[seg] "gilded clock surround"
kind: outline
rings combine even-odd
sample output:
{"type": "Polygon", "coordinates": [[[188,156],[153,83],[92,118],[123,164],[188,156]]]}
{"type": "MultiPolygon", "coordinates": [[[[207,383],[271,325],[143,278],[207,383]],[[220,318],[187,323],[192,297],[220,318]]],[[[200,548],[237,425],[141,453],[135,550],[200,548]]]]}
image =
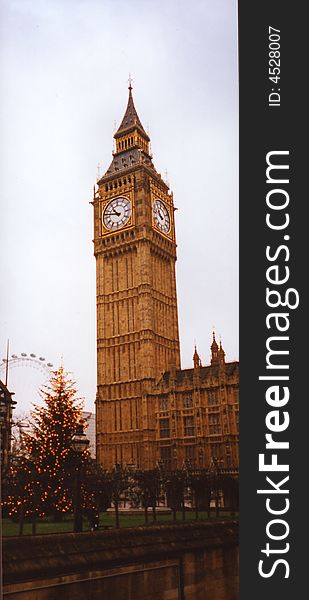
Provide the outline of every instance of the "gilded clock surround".
{"type": "Polygon", "coordinates": [[[113,194],[109,197],[105,198],[101,203],[101,221],[102,219],[101,228],[101,237],[109,234],[113,234],[119,231],[130,228],[134,225],[134,195],[132,190],[131,192],[113,194]],[[127,199],[130,203],[131,208],[131,212],[128,221],[123,225],[118,228],[112,229],[108,228],[104,221],[104,216],[108,208],[113,201],[119,198],[127,199]]]}
{"type": "Polygon", "coordinates": [[[171,220],[170,213],[168,209],[164,203],[160,199],[155,198],[152,204],[152,223],[154,227],[160,231],[160,232],[168,237],[171,230],[171,220]]]}

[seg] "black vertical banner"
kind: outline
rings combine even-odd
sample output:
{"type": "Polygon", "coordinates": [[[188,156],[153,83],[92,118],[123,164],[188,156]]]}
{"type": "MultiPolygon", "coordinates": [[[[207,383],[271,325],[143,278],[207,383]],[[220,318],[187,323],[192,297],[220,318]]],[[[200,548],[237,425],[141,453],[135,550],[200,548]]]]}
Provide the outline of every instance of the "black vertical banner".
{"type": "Polygon", "coordinates": [[[308,279],[308,203],[307,177],[309,172],[307,143],[308,133],[308,49],[305,44],[309,37],[305,2],[281,0],[239,0],[240,151],[240,365],[241,369],[240,460],[240,600],[285,600],[307,597],[308,527],[308,402],[308,299],[305,295],[304,285],[308,279]]]}

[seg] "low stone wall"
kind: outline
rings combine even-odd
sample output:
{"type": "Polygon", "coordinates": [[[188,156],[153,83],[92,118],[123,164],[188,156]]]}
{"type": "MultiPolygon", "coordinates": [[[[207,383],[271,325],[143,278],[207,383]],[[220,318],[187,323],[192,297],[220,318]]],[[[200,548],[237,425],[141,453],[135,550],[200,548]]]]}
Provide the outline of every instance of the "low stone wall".
{"type": "Polygon", "coordinates": [[[105,600],[145,600],[238,600],[238,569],[237,552],[238,534],[236,522],[222,522],[216,524],[197,522],[144,527],[131,529],[100,531],[78,534],[59,534],[32,537],[6,538],[3,545],[4,563],[4,598],[11,600],[105,600]]]}

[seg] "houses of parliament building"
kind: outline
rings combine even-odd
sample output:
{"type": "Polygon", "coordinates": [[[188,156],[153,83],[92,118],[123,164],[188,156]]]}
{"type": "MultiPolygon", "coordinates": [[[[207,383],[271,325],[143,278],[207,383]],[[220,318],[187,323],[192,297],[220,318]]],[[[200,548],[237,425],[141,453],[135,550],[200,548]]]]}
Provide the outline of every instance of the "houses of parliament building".
{"type": "Polygon", "coordinates": [[[210,365],[203,366],[195,347],[192,368],[181,370],[175,269],[176,245],[173,195],[167,184],[156,171],[150,151],[150,139],[143,127],[135,108],[130,83],[128,103],[123,119],[115,135],[115,148],[110,166],[97,183],[92,204],[94,209],[94,253],[96,260],[97,356],[96,434],[97,460],[106,469],[111,469],[115,464],[130,465],[143,469],[153,469],[160,463],[168,469],[182,468],[186,461],[199,468],[207,468],[215,458],[223,468],[238,466],[239,362],[226,362],[222,343],[218,344],[213,333],[210,365]]]}

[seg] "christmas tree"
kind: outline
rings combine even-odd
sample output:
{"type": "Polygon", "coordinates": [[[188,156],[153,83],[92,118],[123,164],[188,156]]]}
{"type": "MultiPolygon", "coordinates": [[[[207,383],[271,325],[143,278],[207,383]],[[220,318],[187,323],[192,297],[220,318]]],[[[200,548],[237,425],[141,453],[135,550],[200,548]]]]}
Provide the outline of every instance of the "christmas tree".
{"type": "MultiPolygon", "coordinates": [[[[72,437],[76,431],[78,425],[83,422],[82,415],[82,403],[77,398],[74,383],[64,371],[62,367],[54,371],[48,384],[43,387],[40,394],[43,401],[43,406],[35,406],[32,415],[33,422],[32,433],[25,436],[25,450],[23,459],[15,468],[15,492],[10,495],[10,515],[21,513],[26,516],[34,515],[41,516],[52,514],[56,517],[64,513],[72,510],[73,501],[74,474],[76,467],[76,457],[72,448],[72,437]]],[[[89,460],[89,454],[87,450],[78,459],[85,463],[89,460]]]]}

